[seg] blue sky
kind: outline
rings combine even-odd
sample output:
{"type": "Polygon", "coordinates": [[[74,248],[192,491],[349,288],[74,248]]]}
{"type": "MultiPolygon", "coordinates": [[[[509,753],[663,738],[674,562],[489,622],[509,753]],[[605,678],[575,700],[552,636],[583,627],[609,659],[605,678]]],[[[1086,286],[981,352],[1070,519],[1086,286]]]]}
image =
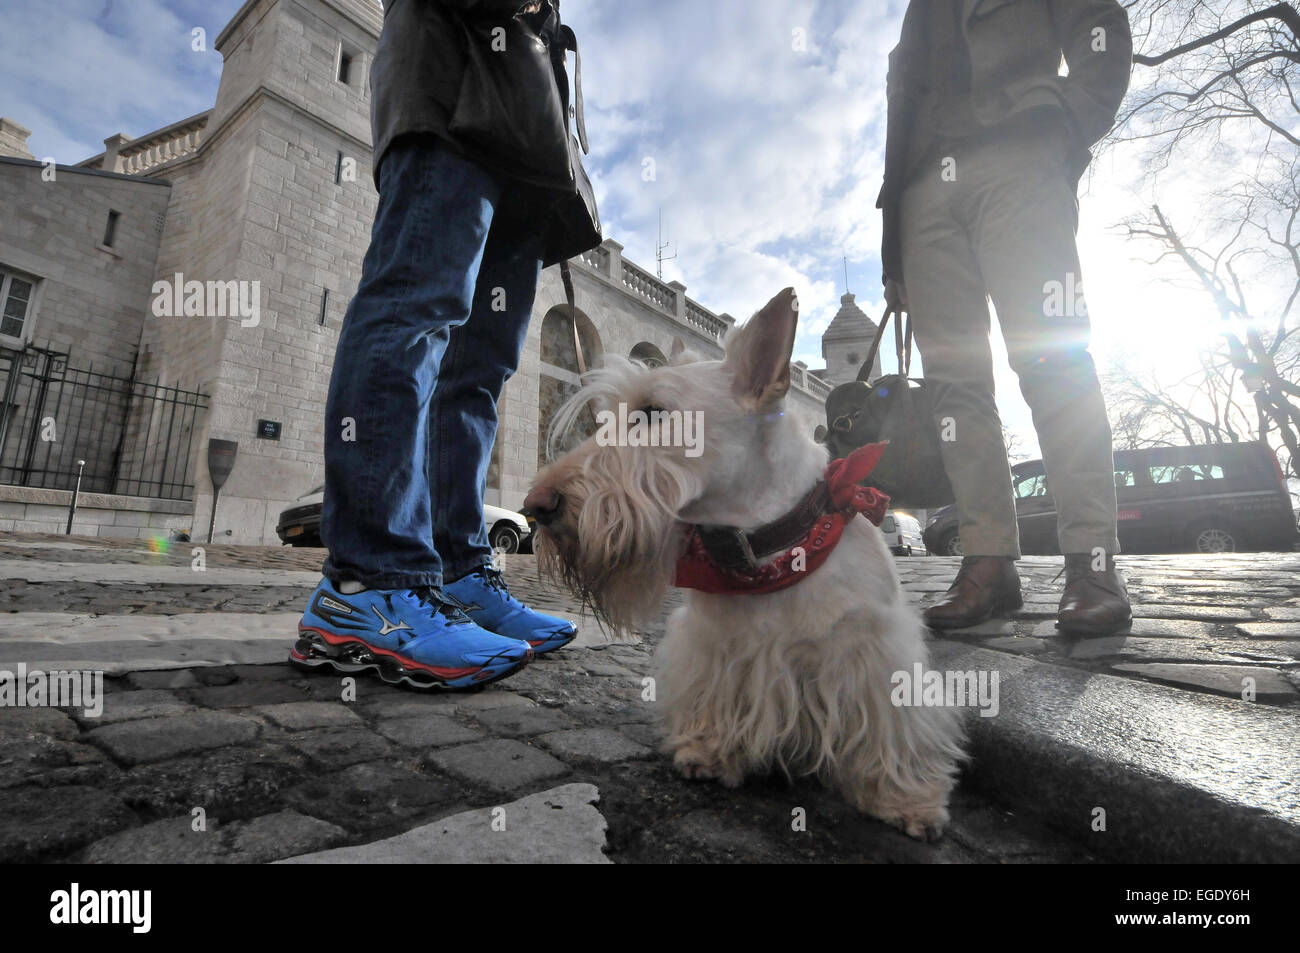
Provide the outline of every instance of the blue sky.
{"type": "MultiPolygon", "coordinates": [[[[839,306],[847,256],[849,285],[868,314],[880,316],[880,216],[874,207],[883,161],[886,57],[896,41],[905,2],[894,0],[563,0],[564,15],[580,38],[592,155],[588,159],[608,235],[625,244],[625,255],[653,271],[659,213],[678,256],[664,265],[664,278],[686,283],[690,295],[711,309],[744,318],[787,284],[799,291],[802,319],[795,357],[821,367],[819,336],[839,306]],[[654,181],[643,178],[648,158],[654,165],[654,181]]],[[[221,57],[211,46],[241,0],[49,0],[6,4],[0,16],[0,112],[33,130],[29,145],[35,155],[72,163],[101,151],[103,139],[120,131],[134,137],[212,107],[220,77],[221,57]],[[191,50],[191,30],[206,30],[207,51],[191,50]]],[[[1080,238],[1098,359],[1134,354],[1169,363],[1191,361],[1205,341],[1206,303],[1192,290],[1167,285],[1140,259],[1151,251],[1126,242],[1113,226],[1126,215],[1158,199],[1167,210],[1195,214],[1198,190],[1181,186],[1160,195],[1141,191],[1132,154],[1117,149],[1096,165],[1083,198],[1080,238]]],[[[1037,445],[1001,343],[994,338],[999,404],[1008,425],[1021,434],[1025,452],[1036,455],[1037,445]]]]}

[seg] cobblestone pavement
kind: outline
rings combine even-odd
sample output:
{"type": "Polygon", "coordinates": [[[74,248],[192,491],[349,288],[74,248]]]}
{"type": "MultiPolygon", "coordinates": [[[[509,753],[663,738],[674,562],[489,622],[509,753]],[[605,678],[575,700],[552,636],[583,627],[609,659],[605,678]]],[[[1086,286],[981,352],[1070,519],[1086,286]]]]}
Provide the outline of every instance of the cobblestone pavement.
{"type": "MultiPolygon", "coordinates": [[[[103,716],[89,719],[79,710],[0,707],[0,861],[175,861],[260,862],[372,842],[431,825],[444,835],[490,823],[502,804],[541,817],[594,787],[603,847],[614,861],[1088,861],[1087,850],[969,790],[957,790],[949,835],[937,845],[920,845],[857,813],[814,784],[773,778],[732,790],[679,780],[657,752],[656,709],[641,696],[653,646],[662,633],[663,615],[635,641],[588,644],[540,659],[516,676],[477,693],[423,695],[360,678],[350,701],[338,676],[306,677],[282,664],[165,668],[108,678],[103,716]]],[[[1099,640],[1065,640],[1050,626],[1059,590],[1058,561],[1022,560],[1027,602],[1016,618],[949,636],[999,651],[1051,659],[1062,664],[1240,697],[1242,675],[1255,677],[1261,703],[1289,707],[1300,705],[1300,555],[1121,558],[1138,606],[1131,635],[1099,640]]],[[[194,566],[194,544],[178,544],[156,553],[137,542],[0,533],[0,632],[34,613],[96,614],[106,621],[206,613],[210,620],[301,611],[308,582],[220,586],[196,571],[192,583],[76,582],[45,567],[78,564],[115,569],[135,565],[140,576],[194,566]]],[[[206,571],[315,572],[322,551],[202,546],[206,571]]],[[[538,581],[532,557],[508,557],[507,576],[519,597],[552,610],[574,612],[571,598],[538,581]]],[[[922,601],[938,597],[955,568],[954,559],[900,559],[905,586],[922,601]]],[[[6,648],[0,637],[0,663],[23,661],[6,648]]]]}

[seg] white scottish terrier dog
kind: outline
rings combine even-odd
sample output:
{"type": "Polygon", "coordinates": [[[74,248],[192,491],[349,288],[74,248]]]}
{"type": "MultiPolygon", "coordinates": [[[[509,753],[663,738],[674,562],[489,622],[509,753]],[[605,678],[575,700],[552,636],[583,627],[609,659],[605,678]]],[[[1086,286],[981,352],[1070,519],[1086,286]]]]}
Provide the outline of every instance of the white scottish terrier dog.
{"type": "Polygon", "coordinates": [[[557,416],[557,429],[570,428],[589,405],[642,411],[636,421],[672,421],[701,411],[705,434],[692,454],[669,439],[612,441],[600,432],[538,473],[524,506],[539,522],[538,554],[543,568],[568,584],[602,619],[621,632],[658,613],[669,584],[689,586],[656,654],[658,688],[666,719],[666,748],[680,774],[737,787],[747,775],[781,770],[788,776],[816,776],[861,810],[918,838],[937,839],[948,819],[947,802],[962,755],[963,731],[958,711],[951,707],[898,706],[891,701],[891,676],[929,663],[921,616],[904,597],[892,558],[877,527],[844,507],[843,485],[835,502],[827,502],[827,453],[793,416],[783,414],[799,305],[788,288],[728,337],[723,361],[700,361],[675,340],[669,365],[654,369],[615,358],[593,373],[557,416]]]}

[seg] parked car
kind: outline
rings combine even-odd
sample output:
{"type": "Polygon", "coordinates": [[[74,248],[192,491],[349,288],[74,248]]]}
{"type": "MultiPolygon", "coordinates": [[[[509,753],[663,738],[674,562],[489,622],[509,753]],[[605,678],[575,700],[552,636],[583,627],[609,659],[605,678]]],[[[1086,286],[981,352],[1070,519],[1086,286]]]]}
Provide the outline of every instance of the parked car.
{"type": "MultiPolygon", "coordinates": [[[[1283,473],[1270,447],[1260,442],[1237,443],[1114,451],[1114,471],[1118,508],[1118,537],[1124,553],[1156,553],[1191,552],[1216,553],[1255,550],[1293,550],[1297,536],[1296,517],[1283,473]]],[[[1041,459],[1012,466],[1013,487],[1022,551],[1026,554],[1058,554],[1056,508],[1041,459]]],[[[936,512],[923,531],[928,551],[943,555],[962,555],[955,508],[950,506],[936,512]]]]}
{"type": "MultiPolygon", "coordinates": [[[[281,512],[277,527],[277,534],[283,543],[293,546],[321,546],[320,521],[324,486],[313,488],[281,512]]],[[[508,553],[518,553],[526,540],[530,540],[531,527],[523,515],[497,506],[485,505],[484,512],[490,543],[494,549],[508,553]]]]}
{"type": "Polygon", "coordinates": [[[904,512],[888,511],[881,523],[880,528],[893,555],[912,556],[915,552],[926,553],[920,522],[914,517],[904,512]]]}
{"type": "Polygon", "coordinates": [[[322,485],[310,490],[281,512],[276,529],[277,534],[283,543],[293,546],[321,546],[320,529],[320,521],[324,487],[322,485]]]}

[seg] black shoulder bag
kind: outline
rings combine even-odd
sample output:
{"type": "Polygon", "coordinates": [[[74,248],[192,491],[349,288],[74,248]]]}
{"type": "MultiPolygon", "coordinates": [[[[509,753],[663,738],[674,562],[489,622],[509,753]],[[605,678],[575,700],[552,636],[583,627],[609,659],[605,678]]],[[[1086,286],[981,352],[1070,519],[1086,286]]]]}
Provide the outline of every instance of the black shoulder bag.
{"type": "Polygon", "coordinates": [[[904,333],[902,317],[887,311],[869,353],[855,381],[836,386],[826,398],[827,444],[833,458],[843,457],[863,445],[884,440],[890,443],[874,471],[862,483],[888,494],[894,507],[929,508],[947,505],[955,498],[942,461],[938,430],[932,412],[932,390],[923,379],[909,379],[912,338],[910,318],[904,333]],[[868,381],[890,317],[895,316],[895,342],[899,373],[868,381]]]}

